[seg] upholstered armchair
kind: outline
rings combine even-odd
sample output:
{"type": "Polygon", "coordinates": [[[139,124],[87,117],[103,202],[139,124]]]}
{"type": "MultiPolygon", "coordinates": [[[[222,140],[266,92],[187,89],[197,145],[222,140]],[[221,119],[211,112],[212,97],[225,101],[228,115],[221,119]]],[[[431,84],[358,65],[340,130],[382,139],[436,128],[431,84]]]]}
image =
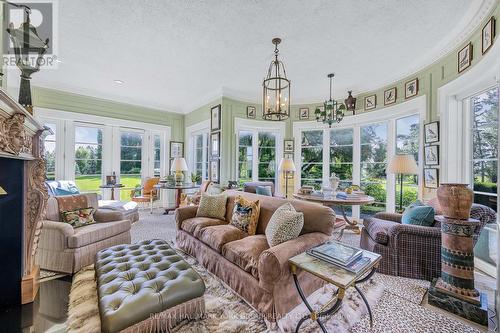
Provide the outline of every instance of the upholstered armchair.
{"type": "Polygon", "coordinates": [[[158,190],[154,186],[158,184],[160,179],[159,177],[153,177],[151,178],[147,178],[145,179],[139,195],[136,195],[136,190],[131,190],[131,201],[138,203],[149,203],[150,207],[151,214],[153,210],[153,202],[159,199],[158,190]]]}
{"type": "Polygon", "coordinates": [[[245,192],[252,193],[256,194],[257,187],[262,186],[270,186],[271,190],[271,193],[273,197],[278,197],[283,198],[285,197],[276,195],[275,190],[275,185],[273,182],[265,181],[258,181],[254,182],[247,182],[243,184],[243,191],[245,192]]]}
{"type": "MultiPolygon", "coordinates": [[[[374,216],[364,220],[364,228],[362,229],[360,247],[382,255],[378,270],[380,273],[411,278],[430,280],[441,275],[441,235],[440,224],[437,220],[432,227],[402,224],[401,219],[402,215],[395,213],[378,213],[374,216]]],[[[476,242],[484,226],[488,223],[496,221],[496,213],[488,207],[474,203],[471,209],[471,217],[481,222],[475,238],[476,242]]],[[[433,199],[428,204],[434,207],[437,215],[442,214],[437,200],[433,199]]]]}

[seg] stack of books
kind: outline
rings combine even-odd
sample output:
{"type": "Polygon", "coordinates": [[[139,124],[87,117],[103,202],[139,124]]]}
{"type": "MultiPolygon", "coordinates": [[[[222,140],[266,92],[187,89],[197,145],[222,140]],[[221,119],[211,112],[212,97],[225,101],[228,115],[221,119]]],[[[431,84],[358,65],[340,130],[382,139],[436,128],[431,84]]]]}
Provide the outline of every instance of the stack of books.
{"type": "Polygon", "coordinates": [[[345,192],[337,192],[337,198],[345,200],[354,199],[358,199],[364,196],[365,196],[365,194],[359,193],[351,193],[349,194],[345,192]]]}
{"type": "Polygon", "coordinates": [[[330,241],[307,250],[306,253],[314,257],[334,265],[340,266],[342,268],[354,273],[358,273],[364,269],[371,261],[370,256],[363,256],[364,251],[358,248],[349,246],[335,241],[330,241]]]}

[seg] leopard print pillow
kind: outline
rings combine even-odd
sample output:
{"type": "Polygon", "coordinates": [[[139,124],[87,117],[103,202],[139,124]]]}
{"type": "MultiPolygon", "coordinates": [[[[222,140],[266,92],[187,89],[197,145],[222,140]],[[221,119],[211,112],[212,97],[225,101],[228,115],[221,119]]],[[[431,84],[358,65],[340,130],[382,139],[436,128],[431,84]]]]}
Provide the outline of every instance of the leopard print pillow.
{"type": "Polygon", "coordinates": [[[304,224],[304,218],[303,213],[296,211],[290,203],[286,203],[277,209],[272,216],[266,228],[265,233],[269,246],[272,247],[285,242],[296,238],[299,236],[304,224]]]}
{"type": "Polygon", "coordinates": [[[255,235],[257,227],[259,217],[260,213],[260,205],[259,200],[253,201],[246,199],[239,194],[235,199],[235,203],[231,220],[231,224],[250,235],[255,235]]]}

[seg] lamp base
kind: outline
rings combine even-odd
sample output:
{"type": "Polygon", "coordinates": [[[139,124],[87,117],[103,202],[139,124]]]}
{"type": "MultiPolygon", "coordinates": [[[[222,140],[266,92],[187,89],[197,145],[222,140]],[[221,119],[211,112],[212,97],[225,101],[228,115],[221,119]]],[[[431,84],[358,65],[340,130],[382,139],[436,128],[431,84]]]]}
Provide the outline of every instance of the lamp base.
{"type": "Polygon", "coordinates": [[[184,174],[181,172],[176,172],[175,175],[175,185],[178,186],[182,185],[184,181],[184,174]]]}

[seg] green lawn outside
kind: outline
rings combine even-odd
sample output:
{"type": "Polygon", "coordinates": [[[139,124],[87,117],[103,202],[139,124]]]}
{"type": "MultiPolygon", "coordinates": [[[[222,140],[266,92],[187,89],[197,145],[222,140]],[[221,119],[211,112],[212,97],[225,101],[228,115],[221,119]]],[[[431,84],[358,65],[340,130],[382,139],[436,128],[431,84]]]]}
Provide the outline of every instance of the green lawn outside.
{"type": "MultiPolygon", "coordinates": [[[[81,192],[89,192],[102,193],[102,189],[98,187],[103,184],[100,175],[87,175],[85,176],[78,176],[75,178],[75,182],[81,192]]],[[[120,200],[126,201],[130,200],[130,190],[141,184],[141,175],[124,175],[120,177],[120,182],[125,186],[120,192],[120,200]]]]}

